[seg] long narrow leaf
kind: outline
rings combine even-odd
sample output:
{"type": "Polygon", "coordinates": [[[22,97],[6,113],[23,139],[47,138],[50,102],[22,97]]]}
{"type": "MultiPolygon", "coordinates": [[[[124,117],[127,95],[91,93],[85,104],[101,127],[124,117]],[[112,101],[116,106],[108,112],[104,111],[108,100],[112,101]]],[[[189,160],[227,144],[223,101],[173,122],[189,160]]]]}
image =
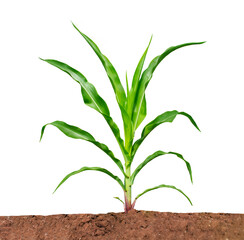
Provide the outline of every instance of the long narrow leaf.
{"type": "Polygon", "coordinates": [[[129,147],[130,148],[132,144],[131,145],[132,139],[132,122],[130,118],[129,117],[129,116],[124,108],[120,106],[121,111],[123,119],[124,128],[125,142],[125,148],[128,153],[130,151],[129,147]]]}
{"type": "Polygon", "coordinates": [[[56,60],[46,59],[40,59],[56,67],[70,75],[74,80],[80,84],[84,103],[93,108],[103,115],[108,124],[112,131],[119,145],[121,150],[123,153],[123,155],[128,155],[124,147],[124,142],[120,136],[120,132],[118,127],[111,117],[110,114],[109,110],[105,101],[100,97],[95,88],[92,84],[87,81],[87,80],[80,72],[66,64],[56,60]]]}
{"type": "Polygon", "coordinates": [[[106,56],[102,54],[102,53],[98,47],[88,36],[83,33],[72,23],[74,27],[81,35],[84,38],[94,51],[100,60],[105,70],[113,88],[121,113],[123,121],[125,136],[126,140],[131,138],[131,127],[132,129],[131,119],[130,121],[127,115],[128,115],[125,109],[126,108],[127,100],[125,92],[118,75],[114,67],[106,56]]]}
{"type": "Polygon", "coordinates": [[[88,141],[92,143],[106,153],[116,164],[120,169],[124,175],[125,176],[126,176],[123,166],[120,160],[115,157],[113,153],[106,145],[95,140],[95,138],[89,133],[75,126],[69,125],[67,123],[60,121],[55,121],[51,123],[49,123],[47,124],[42,127],[40,140],[40,142],[42,138],[46,127],[48,125],[52,125],[56,127],[67,136],[71,138],[78,139],[80,139],[88,141]]]}
{"type": "Polygon", "coordinates": [[[117,73],[114,67],[105,55],[103,55],[97,45],[87,36],[83,33],[72,23],[75,28],[83,37],[91,47],[94,51],[102,63],[103,66],[105,70],[112,85],[118,104],[122,106],[123,107],[125,106],[126,98],[125,92],[117,73]]]}
{"type": "Polygon", "coordinates": [[[136,96],[134,101],[133,112],[133,129],[135,132],[135,129],[139,126],[138,122],[143,100],[145,93],[146,88],[153,75],[153,71],[154,72],[156,68],[163,59],[172,52],[178,49],[183,47],[193,45],[202,44],[205,42],[194,42],[190,43],[187,43],[176,46],[173,46],[167,49],[165,52],[158,56],[153,59],[150,63],[148,67],[143,73],[141,77],[140,82],[137,89],[136,96]]]}
{"type": "Polygon", "coordinates": [[[197,125],[193,118],[188,114],[184,112],[179,112],[175,110],[171,111],[168,111],[158,116],[152,121],[145,126],[142,132],[141,137],[133,144],[132,151],[132,158],[133,158],[137,150],[141,144],[151,131],[159,125],[166,122],[173,122],[173,121],[177,115],[182,115],[187,117],[196,128],[200,131],[200,130],[197,125]]]}
{"type": "Polygon", "coordinates": [[[124,191],[125,189],[125,188],[120,178],[119,177],[114,175],[109,171],[103,168],[97,167],[82,167],[82,168],[76,171],[74,171],[65,176],[63,179],[56,188],[53,193],[56,192],[56,191],[66,180],[72,176],[82,172],[85,171],[90,170],[99,171],[104,173],[108,175],[118,182],[124,191]]]}
{"type": "Polygon", "coordinates": [[[193,205],[191,201],[187,195],[181,190],[175,187],[176,186],[162,184],[160,185],[159,185],[155,187],[147,189],[143,192],[138,195],[137,196],[135,199],[136,200],[141,196],[146,193],[153,190],[160,188],[171,188],[176,190],[185,196],[190,203],[192,205],[193,205]]]}
{"type": "MultiPolygon", "coordinates": [[[[147,53],[152,39],[152,35],[148,45],[139,62],[134,73],[131,89],[128,96],[128,108],[127,106],[129,116],[131,117],[133,112],[133,106],[136,94],[137,88],[138,88],[139,80],[141,76],[141,74],[145,60],[147,53]]],[[[141,114],[141,119],[144,119],[145,115],[144,116],[145,111],[144,110],[141,114]]]]}
{"type": "Polygon", "coordinates": [[[191,182],[193,182],[192,177],[192,173],[190,163],[184,159],[182,155],[178,153],[174,152],[168,152],[160,151],[156,151],[156,152],[149,156],[136,168],[131,176],[131,184],[133,184],[136,176],[141,170],[141,169],[151,161],[156,158],[163,155],[170,154],[176,155],[178,158],[182,159],[185,163],[190,176],[191,182]]]}
{"type": "Polygon", "coordinates": [[[64,63],[56,60],[48,59],[40,59],[56,67],[70,75],[74,80],[80,84],[82,90],[82,94],[84,102],[84,103],[93,108],[99,112],[103,114],[110,115],[108,107],[106,103],[100,96],[95,88],[92,84],[88,82],[84,75],[75,69],[64,63]]]}

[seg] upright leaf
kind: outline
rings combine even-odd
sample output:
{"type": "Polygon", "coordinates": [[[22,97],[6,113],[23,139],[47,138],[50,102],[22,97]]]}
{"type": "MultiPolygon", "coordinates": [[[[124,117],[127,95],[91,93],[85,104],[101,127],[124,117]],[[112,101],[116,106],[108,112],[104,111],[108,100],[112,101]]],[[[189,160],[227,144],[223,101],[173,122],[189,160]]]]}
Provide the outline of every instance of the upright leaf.
{"type": "Polygon", "coordinates": [[[117,73],[114,67],[106,56],[102,54],[100,50],[96,44],[87,36],[83,33],[73,24],[73,25],[77,31],[78,31],[91,47],[94,51],[100,60],[105,70],[112,85],[118,104],[122,106],[123,107],[125,106],[126,98],[125,92],[117,73]]]}
{"type": "Polygon", "coordinates": [[[190,203],[192,205],[193,205],[191,201],[187,195],[181,190],[175,187],[176,186],[162,184],[160,185],[159,185],[155,187],[147,189],[143,192],[138,195],[137,196],[135,199],[135,201],[141,196],[146,193],[153,190],[160,188],[169,188],[177,190],[179,192],[185,196],[190,203]]]}
{"type": "Polygon", "coordinates": [[[125,176],[126,176],[123,166],[120,160],[115,157],[113,153],[106,145],[95,140],[95,138],[89,133],[75,126],[69,125],[67,123],[60,121],[55,121],[51,123],[49,123],[47,124],[42,127],[40,140],[42,139],[44,132],[45,129],[47,125],[52,125],[56,127],[67,136],[71,138],[78,139],[80,139],[88,141],[92,143],[106,153],[116,164],[120,169],[124,175],[125,176]]]}
{"type": "Polygon", "coordinates": [[[160,151],[156,151],[156,152],[149,156],[136,168],[131,176],[131,184],[133,184],[136,176],[141,170],[141,169],[151,161],[159,156],[165,155],[167,154],[171,154],[175,155],[179,158],[183,160],[185,163],[190,176],[191,182],[193,182],[192,179],[192,173],[190,163],[184,159],[182,155],[178,153],[174,152],[168,152],[160,151]]]}
{"type": "Polygon", "coordinates": [[[125,92],[118,75],[114,67],[106,56],[102,54],[100,50],[96,44],[87,36],[83,33],[73,24],[73,25],[77,31],[78,31],[91,47],[94,51],[100,60],[105,70],[113,88],[121,113],[123,121],[125,136],[126,140],[131,138],[130,137],[130,132],[132,127],[131,120],[130,121],[127,115],[128,115],[125,109],[126,107],[127,100],[125,92]]]}
{"type": "Polygon", "coordinates": [[[140,80],[139,84],[137,88],[136,96],[134,102],[133,109],[133,131],[135,131],[135,130],[139,125],[138,123],[142,105],[143,100],[145,93],[146,88],[148,84],[151,79],[156,68],[163,59],[172,52],[180,48],[187,46],[205,43],[203,42],[193,42],[191,43],[187,43],[176,46],[173,46],[167,49],[165,52],[158,56],[153,59],[150,63],[148,67],[143,73],[140,80]]]}
{"type": "Polygon", "coordinates": [[[90,170],[99,171],[104,173],[108,175],[118,182],[124,191],[125,189],[123,183],[119,177],[114,175],[109,171],[103,168],[97,167],[82,167],[82,168],[76,171],[74,171],[65,176],[63,179],[56,188],[53,193],[56,192],[56,191],[66,180],[72,176],[82,172],[85,171],[90,170]]]}
{"type": "Polygon", "coordinates": [[[168,111],[158,116],[152,121],[145,126],[143,130],[140,138],[133,144],[132,151],[132,158],[133,158],[137,150],[141,144],[148,135],[154,128],[163,123],[168,122],[173,122],[173,121],[177,115],[182,115],[187,117],[196,128],[200,131],[200,130],[197,125],[193,118],[188,114],[184,112],[179,112],[175,110],[171,111],[168,111]]]}
{"type": "MultiPolygon", "coordinates": [[[[136,92],[138,87],[139,81],[145,60],[147,53],[152,39],[152,35],[148,45],[139,62],[134,73],[132,83],[131,89],[128,96],[128,103],[127,110],[128,108],[128,113],[131,119],[133,112],[133,105],[135,100],[136,92]]],[[[144,119],[146,110],[144,109],[145,110],[140,113],[140,118],[143,119],[144,119]]],[[[146,108],[145,101],[144,103],[144,108],[146,108]]]]}

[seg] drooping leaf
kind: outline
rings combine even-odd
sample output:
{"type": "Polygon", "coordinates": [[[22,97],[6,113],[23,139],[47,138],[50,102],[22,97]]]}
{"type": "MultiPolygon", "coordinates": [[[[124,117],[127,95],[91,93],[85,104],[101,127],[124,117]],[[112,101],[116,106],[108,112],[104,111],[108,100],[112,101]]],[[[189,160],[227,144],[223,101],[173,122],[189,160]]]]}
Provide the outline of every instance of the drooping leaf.
{"type": "Polygon", "coordinates": [[[113,197],[118,200],[123,204],[125,203],[118,197],[113,197]]]}
{"type": "Polygon", "coordinates": [[[110,114],[109,110],[105,101],[98,94],[94,86],[90,83],[87,80],[80,72],[66,64],[56,60],[46,59],[40,59],[56,67],[70,75],[74,80],[80,84],[81,88],[81,90],[84,102],[89,106],[93,108],[103,115],[105,119],[113,133],[119,145],[121,150],[123,153],[123,155],[129,155],[126,151],[124,146],[124,142],[120,136],[120,132],[118,127],[111,117],[110,114]]]}
{"type": "Polygon", "coordinates": [[[160,185],[159,185],[155,187],[147,189],[143,192],[138,195],[137,196],[135,199],[136,200],[141,196],[146,193],[153,190],[160,188],[171,188],[176,190],[185,196],[190,203],[192,205],[193,205],[191,201],[187,195],[181,190],[175,187],[176,186],[162,184],[160,185]]]}
{"type": "MultiPolygon", "coordinates": [[[[148,45],[139,62],[134,73],[133,77],[132,84],[128,97],[128,103],[127,110],[128,108],[128,113],[131,119],[133,112],[133,107],[135,99],[136,93],[138,87],[139,81],[145,60],[147,53],[152,39],[152,35],[148,45]]],[[[145,117],[145,111],[146,110],[142,111],[139,117],[142,119],[146,118],[145,117]]],[[[145,104],[145,102],[143,103],[145,104]]],[[[145,107],[145,105],[143,106],[145,107]]]]}
{"type": "Polygon", "coordinates": [[[120,169],[124,175],[125,176],[126,176],[123,166],[120,160],[115,157],[113,153],[106,145],[95,140],[95,138],[89,133],[75,126],[73,126],[61,121],[55,121],[51,123],[49,123],[47,124],[42,127],[40,140],[40,142],[43,136],[44,132],[44,131],[47,125],[52,125],[56,127],[67,136],[71,138],[84,140],[88,141],[92,143],[99,148],[109,156],[116,164],[120,169]]]}
{"type": "Polygon", "coordinates": [[[190,163],[184,159],[182,155],[178,153],[174,152],[168,152],[160,151],[156,151],[156,152],[149,156],[136,168],[131,176],[131,184],[133,184],[136,176],[141,170],[144,166],[154,159],[160,156],[168,154],[172,154],[177,156],[178,158],[182,159],[185,163],[190,176],[191,182],[193,182],[192,177],[192,173],[190,163]]]}
{"type": "Polygon", "coordinates": [[[75,69],[64,63],[56,60],[48,59],[40,59],[56,67],[70,75],[74,80],[80,84],[82,90],[82,94],[85,105],[86,104],[101,113],[110,116],[110,113],[108,107],[106,103],[100,96],[97,92],[95,88],[92,84],[88,82],[84,75],[75,69]]]}
{"type": "Polygon", "coordinates": [[[72,176],[82,172],[85,171],[90,170],[99,171],[104,173],[108,175],[118,182],[124,191],[125,189],[125,188],[123,184],[123,183],[119,177],[114,175],[109,171],[106,169],[98,167],[82,167],[82,168],[76,171],[74,171],[65,176],[63,179],[56,188],[53,193],[56,192],[56,191],[66,180],[72,176]]]}
{"type": "Polygon", "coordinates": [[[83,33],[72,23],[75,28],[82,36],[84,38],[94,51],[100,60],[105,70],[113,88],[121,113],[123,121],[125,136],[126,139],[130,138],[132,125],[127,115],[128,115],[125,109],[126,109],[127,100],[125,92],[118,75],[114,67],[106,56],[102,54],[102,53],[98,47],[88,36],[83,33]]]}
{"type": "Polygon", "coordinates": [[[125,107],[126,97],[125,92],[117,73],[114,67],[106,56],[102,54],[100,50],[96,44],[87,36],[83,33],[72,23],[75,28],[82,36],[84,38],[94,51],[100,60],[105,70],[112,85],[118,104],[122,106],[123,107],[125,107]]]}
{"type": "Polygon", "coordinates": [[[136,96],[134,102],[133,109],[133,129],[135,132],[135,129],[140,125],[136,122],[138,122],[140,114],[143,100],[145,93],[146,88],[148,84],[151,79],[156,68],[163,59],[172,52],[178,49],[183,47],[193,45],[202,44],[205,42],[194,42],[190,43],[187,43],[176,46],[173,46],[169,48],[163,53],[154,58],[150,63],[148,67],[143,73],[140,80],[139,84],[137,88],[136,96]]]}
{"type": "Polygon", "coordinates": [[[168,111],[158,116],[152,121],[145,126],[143,130],[140,138],[133,144],[132,151],[132,159],[135,154],[137,150],[141,144],[151,131],[159,125],[166,122],[173,122],[173,121],[177,115],[182,115],[187,117],[196,128],[200,131],[200,130],[197,125],[193,118],[188,114],[184,112],[179,112],[175,110],[171,111],[168,111]]]}

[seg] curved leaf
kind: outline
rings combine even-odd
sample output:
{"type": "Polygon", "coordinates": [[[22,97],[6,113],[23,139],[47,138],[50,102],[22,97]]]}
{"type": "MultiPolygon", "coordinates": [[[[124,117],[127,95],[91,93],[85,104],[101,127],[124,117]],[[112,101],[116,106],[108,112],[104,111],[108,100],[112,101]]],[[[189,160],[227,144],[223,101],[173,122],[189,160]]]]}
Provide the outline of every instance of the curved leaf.
{"type": "Polygon", "coordinates": [[[200,131],[200,130],[197,125],[193,118],[188,114],[184,112],[179,112],[175,110],[171,111],[168,111],[158,116],[152,121],[145,126],[143,130],[140,138],[133,144],[132,151],[132,158],[133,158],[137,150],[141,144],[148,135],[154,128],[163,123],[168,122],[173,122],[173,121],[177,115],[182,115],[187,117],[196,128],[200,131]]]}
{"type": "Polygon", "coordinates": [[[95,88],[92,84],[88,82],[84,75],[75,69],[64,63],[56,60],[48,59],[40,59],[56,67],[70,75],[74,80],[80,84],[82,92],[84,103],[93,108],[99,112],[103,114],[110,115],[110,113],[108,107],[106,103],[100,96],[97,92],[95,88]]]}
{"type": "Polygon", "coordinates": [[[119,177],[114,175],[109,171],[103,168],[97,167],[82,167],[82,168],[76,171],[74,171],[65,176],[63,179],[56,188],[53,193],[56,192],[56,191],[67,179],[76,174],[80,173],[84,171],[91,170],[99,171],[104,173],[108,175],[118,182],[122,188],[124,190],[125,190],[124,186],[120,178],[119,177]]]}
{"type": "Polygon", "coordinates": [[[55,121],[51,123],[49,123],[47,124],[42,127],[40,140],[40,142],[43,136],[44,132],[44,131],[47,125],[52,125],[56,127],[61,131],[67,136],[71,138],[78,139],[80,139],[88,141],[94,144],[95,145],[107,154],[116,164],[120,169],[124,175],[125,176],[126,176],[123,166],[120,160],[115,157],[113,153],[106,145],[99,142],[95,140],[95,138],[89,133],[75,126],[69,125],[67,123],[60,121],[55,121]]]}
{"type": "Polygon", "coordinates": [[[153,75],[153,71],[154,72],[156,68],[163,59],[172,52],[180,48],[187,46],[199,44],[203,44],[205,42],[193,42],[191,43],[187,43],[176,46],[173,46],[167,49],[165,52],[158,56],[153,59],[150,63],[148,67],[143,73],[140,80],[139,84],[137,88],[136,96],[134,101],[133,112],[133,126],[134,126],[133,130],[135,131],[135,129],[140,125],[136,122],[138,122],[142,104],[145,93],[146,88],[153,75]]]}
{"type": "Polygon", "coordinates": [[[170,185],[160,184],[162,185],[159,185],[155,187],[147,189],[145,191],[138,195],[137,196],[135,199],[136,200],[141,196],[146,193],[153,190],[160,188],[171,188],[176,190],[185,196],[190,203],[192,205],[193,205],[191,201],[187,195],[182,191],[174,186],[170,185]]]}
{"type": "Polygon", "coordinates": [[[125,203],[118,197],[113,197],[116,199],[120,201],[120,203],[121,201],[123,205],[125,203]]]}
{"type": "Polygon", "coordinates": [[[167,154],[171,154],[175,155],[184,161],[185,163],[190,176],[191,182],[193,183],[192,177],[192,173],[190,163],[184,159],[182,155],[178,153],[174,152],[168,152],[160,151],[156,151],[156,152],[149,156],[136,168],[131,176],[131,184],[133,184],[136,176],[140,171],[143,167],[151,161],[159,156],[165,155],[167,154]]]}
{"type": "Polygon", "coordinates": [[[87,36],[83,33],[72,23],[75,29],[78,31],[91,47],[94,51],[100,60],[105,70],[113,88],[121,113],[123,121],[125,136],[125,141],[128,142],[131,137],[131,130],[132,126],[131,121],[128,117],[128,115],[125,109],[127,102],[125,91],[122,85],[118,75],[114,67],[106,56],[102,54],[100,50],[96,44],[87,36]]]}
{"type": "Polygon", "coordinates": [[[102,63],[103,66],[105,70],[112,85],[118,104],[122,106],[123,107],[125,106],[126,98],[125,92],[123,87],[121,83],[117,73],[114,67],[105,55],[103,55],[97,45],[87,36],[83,33],[72,23],[75,28],[83,37],[91,47],[94,51],[102,63]]]}
{"type": "Polygon", "coordinates": [[[94,86],[90,83],[87,80],[80,72],[66,64],[56,60],[46,59],[40,59],[56,67],[70,75],[74,80],[80,84],[84,103],[93,108],[103,115],[108,124],[112,131],[123,153],[123,156],[127,154],[125,149],[124,146],[124,142],[120,136],[120,132],[118,127],[111,117],[110,114],[109,110],[106,103],[98,94],[94,86]]]}

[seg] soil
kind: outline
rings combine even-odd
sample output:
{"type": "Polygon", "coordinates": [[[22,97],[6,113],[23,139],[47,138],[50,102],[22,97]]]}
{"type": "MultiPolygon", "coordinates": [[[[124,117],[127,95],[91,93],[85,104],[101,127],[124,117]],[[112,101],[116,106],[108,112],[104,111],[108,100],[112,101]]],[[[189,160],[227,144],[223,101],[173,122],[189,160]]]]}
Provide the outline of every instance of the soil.
{"type": "Polygon", "coordinates": [[[94,214],[67,214],[44,216],[35,215],[31,216],[4,216],[0,217],[0,240],[75,240],[82,239],[113,240],[134,239],[177,240],[181,239],[192,240],[209,240],[213,239],[222,240],[244,240],[244,214],[205,213],[174,213],[130,210],[128,214],[122,213],[94,214]]]}

